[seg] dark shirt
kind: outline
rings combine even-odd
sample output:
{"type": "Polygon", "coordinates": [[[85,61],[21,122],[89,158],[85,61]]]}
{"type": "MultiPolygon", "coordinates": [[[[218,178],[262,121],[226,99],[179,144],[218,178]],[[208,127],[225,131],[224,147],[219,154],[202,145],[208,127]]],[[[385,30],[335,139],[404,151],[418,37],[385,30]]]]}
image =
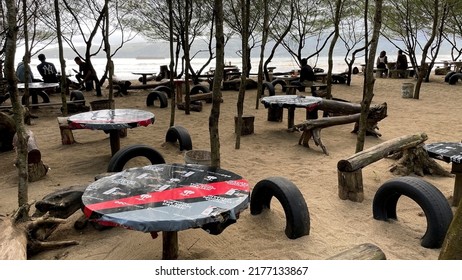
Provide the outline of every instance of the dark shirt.
{"type": "Polygon", "coordinates": [[[397,58],[396,69],[406,70],[408,67],[407,57],[403,54],[400,55],[399,54],[397,58]]]}
{"type": "Polygon", "coordinates": [[[308,65],[301,67],[300,76],[300,82],[302,83],[305,81],[315,81],[315,77],[313,69],[308,65]]]}
{"type": "Polygon", "coordinates": [[[59,81],[57,77],[57,72],[55,67],[54,64],[46,62],[41,62],[37,67],[38,70],[42,77],[44,82],[49,83],[55,83],[59,81]]]}

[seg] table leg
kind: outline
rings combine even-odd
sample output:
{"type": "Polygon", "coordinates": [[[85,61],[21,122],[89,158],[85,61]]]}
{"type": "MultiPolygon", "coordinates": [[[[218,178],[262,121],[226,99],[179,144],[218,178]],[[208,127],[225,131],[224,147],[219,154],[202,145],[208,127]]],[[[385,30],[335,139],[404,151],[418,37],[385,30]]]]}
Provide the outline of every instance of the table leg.
{"type": "Polygon", "coordinates": [[[119,130],[115,129],[111,129],[109,132],[110,138],[111,154],[113,155],[118,151],[120,150],[120,137],[119,130]]]}
{"type": "Polygon", "coordinates": [[[462,163],[452,163],[452,168],[451,173],[455,174],[455,182],[454,186],[453,197],[452,206],[458,207],[462,196],[462,163]]]}
{"type": "Polygon", "coordinates": [[[142,75],[142,84],[147,84],[147,75],[143,74],[142,75]]]}
{"type": "Polygon", "coordinates": [[[176,260],[178,257],[178,232],[176,231],[164,231],[162,232],[163,244],[162,259],[167,260],[176,260]]]}
{"type": "Polygon", "coordinates": [[[288,110],[288,127],[289,129],[293,127],[294,125],[295,108],[296,107],[289,107],[288,110]]]}

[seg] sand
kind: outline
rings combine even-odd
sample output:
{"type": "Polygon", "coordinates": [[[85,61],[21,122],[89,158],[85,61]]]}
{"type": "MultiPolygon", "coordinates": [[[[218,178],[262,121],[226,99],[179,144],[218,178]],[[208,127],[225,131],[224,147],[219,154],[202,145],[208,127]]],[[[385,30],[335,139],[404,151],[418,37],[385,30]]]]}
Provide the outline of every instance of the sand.
{"type": "MultiPolygon", "coordinates": [[[[200,229],[190,229],[179,232],[179,259],[186,260],[198,259],[263,260],[267,259],[294,260],[323,260],[361,243],[373,243],[383,250],[388,260],[436,260],[440,249],[426,249],[419,244],[426,229],[426,220],[420,207],[410,199],[402,198],[398,205],[398,221],[388,222],[373,220],[372,203],[375,192],[386,181],[395,177],[389,170],[394,160],[382,159],[363,169],[364,201],[359,203],[338,199],[336,162],[355,153],[356,134],[352,134],[353,123],[322,129],[322,139],[330,154],[326,155],[312,141],[309,149],[298,144],[299,132],[287,132],[287,110],[283,122],[267,122],[267,111],[261,103],[256,110],[256,90],[248,90],[246,96],[244,112],[255,116],[255,134],[241,137],[241,149],[235,149],[234,120],[238,91],[223,91],[220,121],[221,167],[242,175],[253,186],[259,181],[272,176],[282,176],[293,182],[302,193],[310,211],[311,230],[309,235],[294,240],[288,239],[284,233],[285,217],[282,207],[277,200],[273,200],[271,210],[253,217],[248,209],[243,212],[236,224],[229,226],[221,235],[213,236],[200,229]]],[[[460,104],[461,84],[449,85],[444,82],[444,76],[431,76],[431,83],[423,83],[419,100],[402,98],[401,91],[403,82],[416,82],[412,79],[377,79],[373,104],[388,102],[388,117],[379,123],[381,138],[366,137],[366,148],[403,135],[425,132],[429,138],[426,143],[461,140],[460,104]]],[[[110,157],[109,136],[101,131],[73,130],[77,144],[63,146],[56,118],[60,115],[59,107],[43,107],[32,112],[40,118],[32,119],[32,125],[27,126],[35,135],[44,163],[50,167],[48,174],[40,180],[29,184],[29,200],[40,200],[44,195],[69,186],[92,183],[96,174],[105,173],[110,157]]],[[[51,236],[50,240],[77,240],[80,245],[43,252],[30,258],[41,260],[61,259],[72,260],[161,260],[162,238],[152,239],[149,234],[120,228],[99,231],[90,226],[78,231],[73,228],[74,221],[81,215],[80,211],[75,214],[51,236]]],[[[146,107],[146,97],[150,90],[131,90],[129,96],[115,98],[116,108],[137,108],[153,112],[157,118],[154,125],[128,130],[128,137],[121,139],[121,146],[144,144],[152,146],[162,154],[168,163],[184,163],[184,156],[177,144],[165,143],[165,136],[170,124],[170,108],[146,107]]],[[[17,171],[13,165],[15,151],[1,153],[0,198],[0,213],[11,213],[17,206],[17,171]]],[[[175,124],[185,127],[191,135],[194,149],[209,149],[208,118],[212,104],[204,104],[203,111],[187,115],[182,111],[176,110],[175,124]]],[[[333,84],[333,96],[358,103],[362,95],[362,75],[356,75],[351,86],[333,84]]],[[[422,178],[435,185],[447,198],[452,197],[454,178],[426,176],[422,178]]],[[[306,114],[298,108],[295,113],[295,123],[302,122],[306,114]]],[[[85,92],[87,103],[96,99],[93,92],[85,92]]],[[[142,160],[135,160],[130,166],[148,164],[142,160]]],[[[439,162],[445,169],[450,170],[450,164],[439,162]]],[[[51,101],[60,99],[56,94],[51,101]]]]}

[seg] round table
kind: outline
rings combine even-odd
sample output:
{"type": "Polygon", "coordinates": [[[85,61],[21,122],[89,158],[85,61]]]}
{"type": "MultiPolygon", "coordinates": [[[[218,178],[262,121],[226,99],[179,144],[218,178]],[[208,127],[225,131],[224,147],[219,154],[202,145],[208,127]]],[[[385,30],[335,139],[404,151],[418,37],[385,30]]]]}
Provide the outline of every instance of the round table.
{"type": "Polygon", "coordinates": [[[178,255],[178,248],[177,231],[193,228],[202,228],[213,234],[219,234],[229,225],[235,222],[239,218],[239,213],[248,207],[250,190],[248,182],[238,175],[226,170],[202,165],[184,164],[159,164],[141,167],[131,168],[96,181],[87,187],[82,197],[85,214],[89,219],[108,226],[119,226],[144,232],[156,233],[161,230],[164,239],[163,254],[163,259],[175,259],[178,255]]]}
{"type": "MultiPolygon", "coordinates": [[[[38,104],[38,95],[39,95],[44,99],[44,103],[49,103],[49,99],[48,94],[43,90],[59,87],[59,83],[55,83],[35,82],[30,82],[32,83],[28,83],[28,87],[30,90],[30,94],[32,98],[32,104],[38,104]]],[[[18,83],[17,86],[18,89],[25,89],[25,83],[18,83]]],[[[25,104],[25,99],[23,95],[23,99],[22,103],[25,104]]]]}
{"type": "Polygon", "coordinates": [[[120,137],[119,130],[129,128],[134,128],[142,126],[147,126],[154,123],[155,117],[152,112],[135,109],[105,109],[103,110],[99,110],[86,112],[73,115],[68,118],[69,127],[72,129],[88,129],[109,131],[110,137],[111,151],[113,156],[120,148],[120,137]]]}
{"type": "MultiPolygon", "coordinates": [[[[268,120],[275,119],[271,116],[275,112],[282,112],[282,108],[288,108],[288,129],[292,128],[294,125],[294,116],[295,108],[305,108],[309,112],[317,108],[322,102],[322,98],[318,97],[309,96],[289,95],[273,95],[275,96],[262,97],[261,102],[268,110],[268,120]]],[[[282,119],[282,113],[280,118],[277,119],[282,119]]]]}
{"type": "Polygon", "coordinates": [[[424,148],[427,152],[430,157],[447,162],[452,164],[451,173],[455,174],[455,181],[453,195],[453,200],[452,205],[457,207],[462,197],[462,143],[458,142],[438,142],[424,145],[424,148]]]}

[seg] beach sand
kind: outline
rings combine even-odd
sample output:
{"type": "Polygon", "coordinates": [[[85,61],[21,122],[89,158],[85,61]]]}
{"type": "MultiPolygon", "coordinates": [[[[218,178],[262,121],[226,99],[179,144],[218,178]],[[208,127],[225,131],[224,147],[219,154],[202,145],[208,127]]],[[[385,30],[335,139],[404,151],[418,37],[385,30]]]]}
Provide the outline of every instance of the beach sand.
{"type": "MultiPolygon", "coordinates": [[[[357,134],[351,133],[354,123],[322,129],[322,139],[330,154],[326,155],[310,140],[310,148],[298,145],[300,132],[287,132],[287,113],[285,109],[283,122],[267,122],[267,111],[261,103],[256,110],[256,90],[247,90],[244,113],[255,115],[254,134],[241,137],[241,148],[235,150],[234,118],[236,114],[238,91],[224,91],[220,119],[221,167],[241,175],[253,186],[261,180],[273,176],[282,176],[293,182],[302,192],[310,213],[311,229],[309,235],[291,241],[284,233],[286,220],[282,207],[274,198],[270,210],[254,217],[248,209],[241,213],[240,219],[219,235],[211,235],[201,229],[190,229],[179,232],[179,259],[246,260],[323,260],[362,243],[372,243],[382,249],[389,260],[436,260],[440,249],[426,249],[419,244],[426,230],[426,220],[421,208],[413,201],[403,196],[398,203],[398,220],[391,222],[373,220],[372,203],[376,191],[386,180],[396,177],[388,170],[395,160],[383,159],[363,168],[364,201],[359,203],[338,199],[337,167],[339,160],[354,154],[357,134]]],[[[366,148],[400,136],[425,132],[429,138],[426,143],[442,141],[461,141],[462,122],[460,122],[461,86],[444,84],[444,76],[431,76],[431,83],[423,83],[419,100],[401,98],[402,82],[416,82],[412,79],[376,79],[373,104],[388,103],[388,117],[379,123],[381,138],[366,137],[366,148]]],[[[29,201],[39,200],[47,194],[66,187],[92,183],[96,174],[105,173],[111,156],[108,135],[101,131],[73,130],[77,144],[63,146],[56,118],[60,115],[59,107],[43,107],[32,112],[40,118],[32,119],[32,125],[27,126],[35,135],[44,163],[50,167],[48,174],[40,180],[29,184],[29,201]]],[[[82,213],[78,211],[48,239],[53,240],[77,240],[79,245],[43,252],[30,258],[41,260],[61,259],[72,260],[159,260],[162,256],[162,238],[152,239],[150,234],[119,228],[99,231],[90,226],[76,231],[73,225],[82,213]]],[[[165,143],[165,136],[170,124],[171,108],[160,108],[157,100],[154,107],[146,107],[146,97],[150,90],[131,90],[128,96],[115,98],[116,108],[136,108],[154,112],[156,119],[154,125],[128,130],[128,136],[121,139],[121,146],[144,144],[151,146],[161,153],[168,163],[184,163],[184,153],[179,151],[178,144],[165,143]]],[[[17,208],[17,195],[18,175],[14,165],[15,151],[1,153],[0,198],[0,214],[10,213],[17,208]]],[[[210,149],[208,125],[211,104],[204,103],[202,112],[193,112],[189,115],[176,109],[175,124],[185,127],[190,133],[194,149],[210,149]]],[[[332,90],[333,96],[358,103],[362,95],[362,75],[355,75],[351,86],[335,84],[332,90]]],[[[452,196],[454,177],[426,176],[422,178],[435,185],[448,198],[452,196]]],[[[302,123],[306,113],[298,108],[295,113],[295,123],[302,123]]],[[[93,92],[85,92],[87,104],[96,98],[93,92]]],[[[144,165],[145,160],[135,160],[129,165],[144,165]]],[[[451,165],[438,161],[448,172],[451,165]]],[[[58,101],[60,97],[56,94],[51,101],[58,101]]]]}

